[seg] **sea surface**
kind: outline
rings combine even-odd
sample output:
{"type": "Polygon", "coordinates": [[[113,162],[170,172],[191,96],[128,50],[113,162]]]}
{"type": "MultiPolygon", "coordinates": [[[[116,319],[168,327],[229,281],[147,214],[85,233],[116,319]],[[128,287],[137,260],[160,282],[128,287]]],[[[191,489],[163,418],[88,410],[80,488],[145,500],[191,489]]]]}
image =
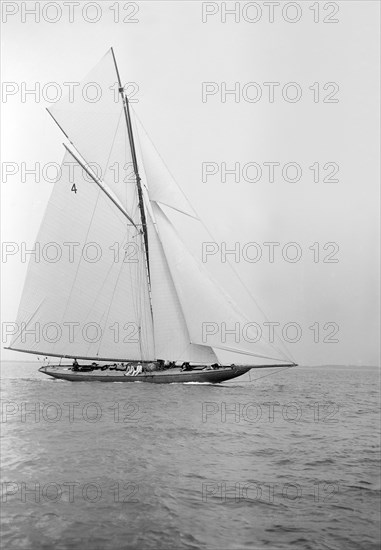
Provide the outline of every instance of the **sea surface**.
{"type": "Polygon", "coordinates": [[[379,369],[370,367],[300,367],[284,370],[258,370],[222,385],[192,384],[161,385],[138,383],[73,383],[53,380],[38,372],[38,363],[2,363],[2,548],[34,550],[117,550],[121,549],[162,550],[341,549],[377,549],[380,541],[379,369]]]}

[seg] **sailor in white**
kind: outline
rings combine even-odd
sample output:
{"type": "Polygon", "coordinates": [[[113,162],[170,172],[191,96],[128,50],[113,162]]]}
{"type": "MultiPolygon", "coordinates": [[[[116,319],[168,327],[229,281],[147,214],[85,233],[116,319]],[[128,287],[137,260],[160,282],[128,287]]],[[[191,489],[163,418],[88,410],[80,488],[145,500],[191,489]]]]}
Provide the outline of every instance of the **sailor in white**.
{"type": "Polygon", "coordinates": [[[133,366],[129,364],[127,364],[127,369],[125,373],[125,375],[131,375],[133,370],[133,366]]]}
{"type": "Polygon", "coordinates": [[[138,375],[141,374],[143,369],[142,370],[142,366],[139,362],[137,366],[136,365],[136,370],[134,374],[134,375],[138,375]]]}

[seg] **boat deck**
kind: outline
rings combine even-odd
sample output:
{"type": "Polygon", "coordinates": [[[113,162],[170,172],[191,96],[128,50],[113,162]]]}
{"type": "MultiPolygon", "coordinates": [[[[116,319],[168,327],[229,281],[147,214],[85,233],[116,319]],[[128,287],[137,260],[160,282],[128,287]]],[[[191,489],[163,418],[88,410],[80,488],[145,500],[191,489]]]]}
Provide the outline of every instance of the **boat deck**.
{"type": "Polygon", "coordinates": [[[71,366],[48,366],[38,369],[45,374],[60,379],[70,381],[90,381],[113,382],[142,382],[165,383],[204,382],[217,383],[240,376],[250,370],[253,366],[228,366],[210,370],[204,370],[201,368],[196,368],[186,371],[176,367],[159,371],[147,372],[137,375],[128,375],[124,371],[95,369],[92,371],[74,371],[71,366]]]}

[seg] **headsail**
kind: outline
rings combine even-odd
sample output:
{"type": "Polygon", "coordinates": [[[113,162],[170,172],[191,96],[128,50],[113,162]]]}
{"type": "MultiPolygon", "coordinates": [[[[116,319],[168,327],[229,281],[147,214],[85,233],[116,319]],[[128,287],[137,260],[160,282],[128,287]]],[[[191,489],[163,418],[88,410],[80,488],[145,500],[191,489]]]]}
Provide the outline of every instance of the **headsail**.
{"type": "Polygon", "coordinates": [[[278,361],[284,361],[285,357],[278,352],[258,335],[253,325],[242,313],[234,301],[211,277],[200,262],[192,255],[179,237],[178,232],[167,216],[168,212],[165,208],[153,203],[153,210],[171,273],[186,321],[191,340],[194,344],[210,346],[214,349],[220,349],[246,355],[278,361]],[[231,332],[227,334],[225,327],[231,332]]]}
{"type": "Polygon", "coordinates": [[[197,218],[193,209],[185,197],[167,168],[164,163],[136,114],[134,113],[135,126],[137,130],[137,135],[139,140],[140,152],[149,190],[149,196],[150,200],[162,204],[193,218],[197,218]]]}
{"type": "Polygon", "coordinates": [[[202,346],[191,343],[190,337],[183,313],[159,236],[150,216],[149,218],[148,229],[149,233],[151,274],[151,293],[153,312],[156,354],[158,358],[169,358],[176,361],[184,361],[204,363],[213,363],[219,361],[210,346],[202,346]]]}

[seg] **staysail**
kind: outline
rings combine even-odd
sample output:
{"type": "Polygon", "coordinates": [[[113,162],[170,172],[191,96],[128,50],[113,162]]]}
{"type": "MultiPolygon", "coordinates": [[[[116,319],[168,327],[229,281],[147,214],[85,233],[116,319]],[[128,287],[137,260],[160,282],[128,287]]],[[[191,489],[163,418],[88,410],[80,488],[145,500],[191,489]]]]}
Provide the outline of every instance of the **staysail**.
{"type": "Polygon", "coordinates": [[[157,358],[167,358],[181,362],[186,361],[200,363],[213,363],[219,361],[210,346],[202,346],[192,343],[190,337],[179,299],[171,275],[160,238],[150,216],[148,225],[150,249],[151,279],[151,293],[153,313],[155,344],[157,358]]]}

